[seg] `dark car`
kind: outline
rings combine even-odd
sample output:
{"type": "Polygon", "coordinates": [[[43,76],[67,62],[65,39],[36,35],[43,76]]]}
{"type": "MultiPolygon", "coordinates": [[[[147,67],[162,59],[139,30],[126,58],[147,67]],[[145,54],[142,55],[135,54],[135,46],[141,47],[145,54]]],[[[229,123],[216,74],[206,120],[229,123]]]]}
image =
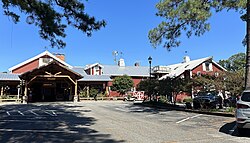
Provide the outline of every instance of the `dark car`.
{"type": "Polygon", "coordinates": [[[205,109],[211,109],[222,108],[222,98],[217,94],[214,92],[199,92],[196,97],[193,98],[193,108],[196,109],[204,108],[205,109]]]}
{"type": "Polygon", "coordinates": [[[237,97],[235,96],[230,96],[229,98],[225,99],[224,100],[224,106],[227,107],[236,107],[237,97]]]}

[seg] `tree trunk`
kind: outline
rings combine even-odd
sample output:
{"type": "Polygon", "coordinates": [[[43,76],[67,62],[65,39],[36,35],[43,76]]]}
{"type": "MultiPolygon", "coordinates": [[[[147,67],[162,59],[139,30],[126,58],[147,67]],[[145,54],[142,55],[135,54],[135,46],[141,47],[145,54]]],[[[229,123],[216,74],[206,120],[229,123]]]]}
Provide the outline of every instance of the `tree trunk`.
{"type": "Polygon", "coordinates": [[[247,0],[247,22],[246,20],[247,24],[247,26],[246,33],[247,31],[246,38],[246,43],[247,41],[246,46],[247,44],[246,53],[246,62],[245,77],[245,89],[250,89],[250,35],[249,37],[250,33],[250,0],[247,0]]]}

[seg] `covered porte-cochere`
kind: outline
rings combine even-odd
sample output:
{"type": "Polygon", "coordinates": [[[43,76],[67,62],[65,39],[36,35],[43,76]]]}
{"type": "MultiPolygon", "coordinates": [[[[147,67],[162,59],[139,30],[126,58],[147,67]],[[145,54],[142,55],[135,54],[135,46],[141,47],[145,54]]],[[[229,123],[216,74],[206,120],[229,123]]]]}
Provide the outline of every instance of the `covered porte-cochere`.
{"type": "Polygon", "coordinates": [[[82,78],[84,77],[78,73],[77,73],[65,66],[55,61],[53,61],[45,65],[19,75],[19,76],[21,80],[21,94],[23,103],[32,102],[43,102],[64,101],[78,101],[78,95],[77,91],[78,83],[77,81],[82,78]]]}

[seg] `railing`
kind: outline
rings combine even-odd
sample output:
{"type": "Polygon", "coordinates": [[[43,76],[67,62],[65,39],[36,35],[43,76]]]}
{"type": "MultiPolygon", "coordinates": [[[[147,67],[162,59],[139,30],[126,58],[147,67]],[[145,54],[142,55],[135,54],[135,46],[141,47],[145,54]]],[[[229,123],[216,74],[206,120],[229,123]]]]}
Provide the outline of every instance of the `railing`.
{"type": "MultiPolygon", "coordinates": [[[[122,100],[125,98],[123,97],[97,97],[96,100],[122,100]]],[[[95,98],[91,97],[80,97],[80,101],[89,100],[95,100],[95,98]]]]}
{"type": "Polygon", "coordinates": [[[21,102],[21,98],[18,99],[18,97],[17,99],[18,95],[3,95],[1,96],[0,97],[0,102],[21,102]]]}

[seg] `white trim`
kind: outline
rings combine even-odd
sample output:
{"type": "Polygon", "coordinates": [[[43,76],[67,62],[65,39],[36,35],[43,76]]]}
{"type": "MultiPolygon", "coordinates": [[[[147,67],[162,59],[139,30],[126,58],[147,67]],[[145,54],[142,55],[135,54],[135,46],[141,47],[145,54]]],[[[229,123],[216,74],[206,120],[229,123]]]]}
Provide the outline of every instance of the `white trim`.
{"type": "MultiPolygon", "coordinates": [[[[206,71],[205,65],[205,61],[207,61],[211,59],[212,59],[211,55],[210,57],[207,57],[195,60],[192,60],[187,63],[181,63],[176,64],[167,66],[168,67],[172,69],[173,69],[175,70],[171,70],[170,73],[165,75],[158,79],[161,80],[166,79],[168,77],[176,77],[180,75],[188,69],[192,71],[194,69],[199,65],[201,65],[203,70],[206,71]],[[187,64],[189,65],[188,68],[185,68],[186,65],[187,67],[187,64]],[[172,68],[173,67],[175,68],[172,68]]],[[[213,63],[217,63],[215,62],[213,61],[213,63]]],[[[225,69],[223,68],[222,68],[223,70],[225,69]]]]}
{"type": "Polygon", "coordinates": [[[228,71],[226,69],[219,64],[213,60],[212,59],[212,63],[213,63],[219,67],[220,68],[224,70],[224,71],[228,71]]]}
{"type": "Polygon", "coordinates": [[[86,66],[84,69],[85,70],[89,69],[97,65],[102,68],[104,67],[99,63],[93,63],[95,64],[87,65],[86,66]]]}
{"type": "Polygon", "coordinates": [[[35,60],[38,59],[43,56],[47,55],[49,56],[60,63],[70,68],[72,68],[72,66],[70,65],[58,58],[54,55],[48,51],[47,50],[45,51],[42,53],[41,53],[38,55],[27,60],[12,67],[8,69],[10,72],[11,72],[16,69],[35,60]]]}

